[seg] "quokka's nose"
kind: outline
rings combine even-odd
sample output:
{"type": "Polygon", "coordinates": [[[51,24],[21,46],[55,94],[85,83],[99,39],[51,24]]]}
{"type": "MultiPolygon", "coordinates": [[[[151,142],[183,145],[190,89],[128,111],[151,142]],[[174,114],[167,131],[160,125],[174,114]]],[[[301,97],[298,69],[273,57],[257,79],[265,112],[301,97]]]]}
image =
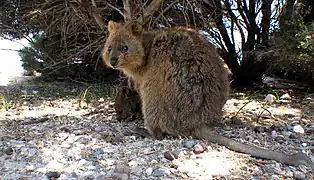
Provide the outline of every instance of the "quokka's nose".
{"type": "Polygon", "coordinates": [[[110,63],[113,67],[116,66],[117,62],[118,62],[118,58],[116,57],[111,57],[110,59],[110,63]]]}

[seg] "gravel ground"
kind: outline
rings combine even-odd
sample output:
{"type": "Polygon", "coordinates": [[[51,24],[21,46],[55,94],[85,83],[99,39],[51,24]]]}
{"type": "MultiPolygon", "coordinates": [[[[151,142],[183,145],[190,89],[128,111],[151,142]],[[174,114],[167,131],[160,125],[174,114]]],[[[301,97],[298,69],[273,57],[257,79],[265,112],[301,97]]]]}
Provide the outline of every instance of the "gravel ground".
{"type": "MultiPolygon", "coordinates": [[[[101,179],[207,179],[314,179],[313,173],[305,166],[294,167],[281,164],[274,161],[254,158],[247,155],[231,151],[224,147],[204,141],[186,138],[176,138],[170,137],[160,141],[142,137],[131,132],[143,122],[120,123],[116,121],[112,98],[106,96],[110,91],[100,90],[96,92],[96,88],[89,88],[83,102],[82,97],[87,87],[86,85],[56,82],[52,83],[34,82],[25,81],[17,84],[1,88],[0,93],[5,101],[0,101],[2,108],[0,112],[0,179],[37,179],[57,179],[61,180],[82,179],[86,180],[101,179]]],[[[314,94],[304,94],[300,96],[293,93],[289,95],[282,91],[278,91],[280,100],[273,102],[265,102],[265,98],[269,92],[250,93],[246,92],[233,92],[224,109],[224,120],[225,126],[217,128],[217,132],[238,141],[287,153],[293,153],[303,151],[313,158],[314,148],[314,94]]],[[[274,90],[272,94],[276,95],[274,90]]]]}

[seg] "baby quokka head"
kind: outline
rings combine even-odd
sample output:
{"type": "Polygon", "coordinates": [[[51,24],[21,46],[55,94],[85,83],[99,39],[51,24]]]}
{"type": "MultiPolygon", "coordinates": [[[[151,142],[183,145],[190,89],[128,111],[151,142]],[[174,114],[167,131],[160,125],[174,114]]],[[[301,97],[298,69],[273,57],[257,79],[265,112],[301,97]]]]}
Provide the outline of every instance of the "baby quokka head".
{"type": "Polygon", "coordinates": [[[121,70],[126,71],[131,70],[143,65],[144,61],[144,49],[141,42],[141,38],[142,28],[138,23],[134,22],[124,23],[120,23],[109,21],[108,26],[108,36],[103,49],[102,55],[106,65],[112,68],[121,70]]]}

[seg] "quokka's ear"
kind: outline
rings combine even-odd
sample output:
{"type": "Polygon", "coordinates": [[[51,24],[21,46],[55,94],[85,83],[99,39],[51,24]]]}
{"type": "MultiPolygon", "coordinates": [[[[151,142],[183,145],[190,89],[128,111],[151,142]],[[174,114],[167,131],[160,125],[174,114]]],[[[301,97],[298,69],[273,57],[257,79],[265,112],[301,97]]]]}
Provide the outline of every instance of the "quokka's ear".
{"type": "Polygon", "coordinates": [[[130,27],[133,34],[133,35],[140,36],[142,32],[142,28],[143,29],[141,25],[136,21],[132,21],[134,22],[130,22],[130,27]]]}
{"type": "Polygon", "coordinates": [[[108,24],[107,28],[109,33],[114,31],[116,28],[116,22],[110,20],[108,23],[108,24]]]}

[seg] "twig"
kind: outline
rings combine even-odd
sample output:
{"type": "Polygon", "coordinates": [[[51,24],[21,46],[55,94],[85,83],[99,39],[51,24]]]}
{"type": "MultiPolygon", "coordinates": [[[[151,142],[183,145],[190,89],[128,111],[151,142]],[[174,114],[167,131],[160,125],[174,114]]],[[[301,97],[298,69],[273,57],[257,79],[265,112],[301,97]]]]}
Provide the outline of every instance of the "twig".
{"type": "Polygon", "coordinates": [[[107,2],[107,5],[111,8],[119,12],[124,18],[125,19],[126,19],[125,14],[118,8],[111,4],[107,2]]]}
{"type": "Polygon", "coordinates": [[[235,116],[236,118],[238,114],[247,104],[248,104],[253,101],[249,101],[245,103],[237,112],[235,116]]]}
{"type": "Polygon", "coordinates": [[[272,114],[267,108],[263,107],[262,108],[263,110],[259,113],[257,118],[256,121],[258,123],[260,118],[261,118],[262,115],[264,111],[267,111],[270,115],[272,118],[272,114]]]}
{"type": "Polygon", "coordinates": [[[125,11],[124,15],[125,21],[127,21],[131,20],[131,15],[132,17],[131,13],[131,9],[130,5],[129,0],[123,0],[124,10],[125,11]]]}

